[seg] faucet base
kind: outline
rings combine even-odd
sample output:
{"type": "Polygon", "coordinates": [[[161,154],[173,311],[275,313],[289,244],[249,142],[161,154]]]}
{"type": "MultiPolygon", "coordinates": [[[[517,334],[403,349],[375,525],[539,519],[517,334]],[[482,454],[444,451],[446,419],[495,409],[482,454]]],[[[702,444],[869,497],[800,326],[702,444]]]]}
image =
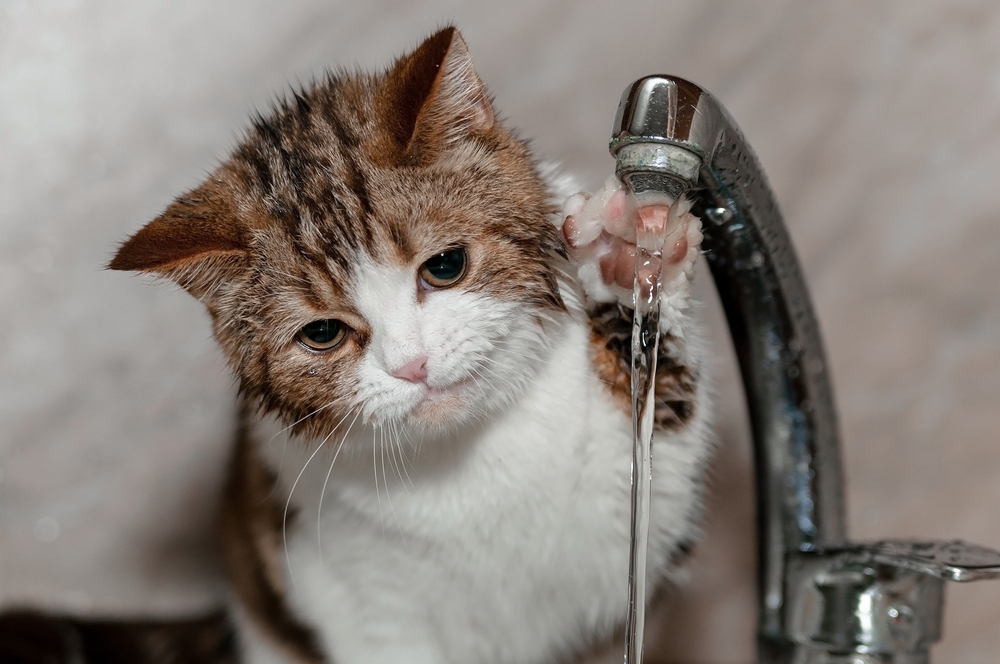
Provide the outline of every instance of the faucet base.
{"type": "Polygon", "coordinates": [[[890,654],[868,653],[831,653],[824,650],[818,650],[805,646],[800,646],[795,652],[790,664],[929,664],[929,655],[927,651],[916,653],[898,653],[890,654]]]}

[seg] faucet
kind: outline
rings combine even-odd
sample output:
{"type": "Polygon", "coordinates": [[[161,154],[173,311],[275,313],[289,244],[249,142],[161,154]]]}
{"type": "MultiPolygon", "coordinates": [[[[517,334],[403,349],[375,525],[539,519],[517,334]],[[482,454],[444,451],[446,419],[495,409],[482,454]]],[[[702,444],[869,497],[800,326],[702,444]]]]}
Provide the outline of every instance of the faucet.
{"type": "Polygon", "coordinates": [[[929,646],[940,638],[944,580],[965,581],[1000,577],[1000,552],[956,540],[923,542],[906,540],[853,543],[846,540],[842,472],[836,413],[820,332],[787,230],[756,156],[725,108],[703,88],[676,76],[654,75],[639,79],[624,90],[613,125],[610,150],[616,159],[616,175],[634,194],[663,193],[674,199],[686,194],[693,203],[692,211],[703,219],[704,249],[726,316],[740,365],[752,430],[757,500],[759,614],[757,640],[758,664],[929,664],[929,646]]]}

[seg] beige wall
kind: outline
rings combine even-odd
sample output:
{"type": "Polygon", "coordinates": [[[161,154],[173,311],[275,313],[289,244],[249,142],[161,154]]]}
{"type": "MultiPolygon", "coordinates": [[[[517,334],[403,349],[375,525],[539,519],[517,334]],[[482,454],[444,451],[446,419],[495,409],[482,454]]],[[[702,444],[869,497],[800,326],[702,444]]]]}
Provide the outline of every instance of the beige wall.
{"type": "MultiPolygon", "coordinates": [[[[501,110],[540,150],[597,182],[608,173],[607,134],[618,96],[628,81],[656,70],[685,76],[713,90],[737,119],[765,165],[799,251],[827,340],[842,418],[851,534],[858,539],[892,536],[961,537],[1000,548],[1000,177],[1000,6],[992,2],[596,2],[330,2],[263,2],[0,0],[0,606],[27,601],[84,611],[185,611],[214,602],[220,591],[209,528],[230,426],[233,392],[198,305],[172,288],[100,269],[117,242],[201,177],[230,146],[249,111],[330,64],[380,65],[447,20],[459,23],[501,110]]],[[[704,309],[716,339],[720,450],[713,474],[706,537],[689,566],[690,583],[672,595],[655,649],[671,662],[749,662],[753,615],[752,507],[748,441],[730,354],[714,302],[704,309]]],[[[1000,583],[951,588],[939,663],[991,662],[1000,650],[1000,583]]]]}

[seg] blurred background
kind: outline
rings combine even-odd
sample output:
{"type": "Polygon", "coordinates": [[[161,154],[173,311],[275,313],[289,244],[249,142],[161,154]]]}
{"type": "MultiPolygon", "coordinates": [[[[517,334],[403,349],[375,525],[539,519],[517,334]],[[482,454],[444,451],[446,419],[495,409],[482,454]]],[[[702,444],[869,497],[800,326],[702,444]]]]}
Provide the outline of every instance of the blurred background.
{"type": "MultiPolygon", "coordinates": [[[[608,132],[620,93],[635,77],[656,72],[680,75],[707,87],[727,106],[758,153],[784,212],[824,330],[842,422],[850,533],[856,539],[890,537],[963,538],[1000,549],[1000,34],[1000,6],[991,0],[840,2],[665,0],[634,2],[508,0],[502,3],[301,0],[263,1],[0,0],[0,607],[35,605],[82,613],[183,614],[217,604],[223,590],[211,526],[232,428],[234,391],[199,303],[172,287],[101,270],[118,243],[204,176],[229,151],[251,112],[331,66],[382,67],[446,21],[460,26],[499,109],[544,158],[558,160],[596,186],[611,172],[608,132]]],[[[731,664],[752,661],[754,614],[753,494],[747,426],[730,345],[706,270],[698,284],[712,338],[720,446],[712,471],[704,538],[687,566],[687,579],[655,613],[649,649],[666,661],[731,664]]],[[[948,587],[944,638],[935,649],[936,662],[991,663],[1000,649],[1000,582],[948,587]]]]}

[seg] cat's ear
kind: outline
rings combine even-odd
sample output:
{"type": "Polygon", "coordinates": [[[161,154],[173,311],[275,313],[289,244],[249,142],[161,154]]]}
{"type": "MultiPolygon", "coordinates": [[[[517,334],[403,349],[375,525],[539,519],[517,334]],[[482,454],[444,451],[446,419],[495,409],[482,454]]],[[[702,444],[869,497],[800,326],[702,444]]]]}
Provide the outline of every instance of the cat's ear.
{"type": "Polygon", "coordinates": [[[241,267],[247,258],[246,232],[231,209],[230,199],[221,189],[220,183],[213,178],[200,187],[177,199],[164,212],[123,243],[108,267],[114,270],[128,270],[154,274],[172,279],[199,298],[211,292],[224,277],[226,272],[241,267]]]}
{"type": "Polygon", "coordinates": [[[403,161],[419,160],[423,151],[445,146],[470,135],[485,135],[495,126],[496,119],[487,91],[475,70],[467,45],[456,28],[449,27],[439,31],[424,41],[415,51],[399,60],[389,72],[383,104],[383,117],[395,142],[403,161]]]}

